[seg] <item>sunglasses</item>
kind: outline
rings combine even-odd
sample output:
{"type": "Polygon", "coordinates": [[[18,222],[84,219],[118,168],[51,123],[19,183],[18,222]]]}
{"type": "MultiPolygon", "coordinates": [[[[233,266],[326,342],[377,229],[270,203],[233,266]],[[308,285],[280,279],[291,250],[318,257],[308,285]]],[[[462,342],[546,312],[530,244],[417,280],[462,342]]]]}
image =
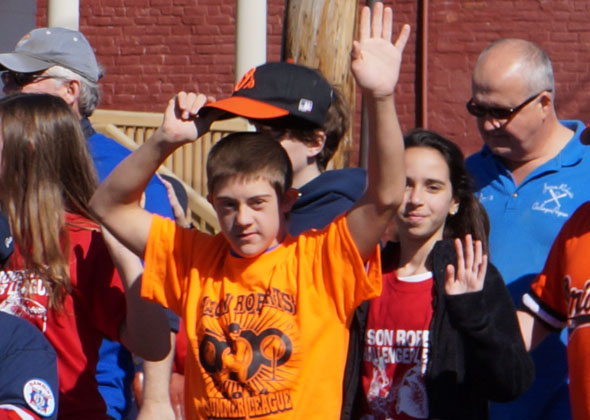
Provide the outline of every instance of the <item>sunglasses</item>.
{"type": "Polygon", "coordinates": [[[39,73],[28,73],[16,72],[8,70],[1,73],[0,72],[0,76],[4,85],[8,84],[13,83],[20,87],[33,83],[39,82],[43,80],[49,79],[53,79],[60,78],[57,76],[47,75],[43,75],[39,73]]]}
{"type": "Polygon", "coordinates": [[[495,119],[509,119],[544,92],[551,92],[551,89],[546,89],[530,97],[518,106],[512,108],[496,107],[488,107],[477,104],[472,97],[466,104],[466,108],[470,114],[479,118],[484,117],[487,115],[495,119]]]}

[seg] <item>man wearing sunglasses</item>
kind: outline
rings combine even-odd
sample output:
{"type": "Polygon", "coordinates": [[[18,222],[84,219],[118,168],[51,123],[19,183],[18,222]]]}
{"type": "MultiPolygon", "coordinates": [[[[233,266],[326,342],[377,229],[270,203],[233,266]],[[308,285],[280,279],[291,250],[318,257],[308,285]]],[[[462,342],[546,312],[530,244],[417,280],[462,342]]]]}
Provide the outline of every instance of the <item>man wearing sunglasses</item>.
{"type": "MultiPolygon", "coordinates": [[[[551,60],[543,50],[531,42],[518,39],[504,39],[493,43],[480,54],[472,74],[472,97],[467,103],[467,111],[475,117],[484,145],[482,149],[467,159],[466,164],[475,179],[477,193],[489,215],[491,227],[489,241],[491,262],[499,269],[512,295],[516,306],[520,305],[522,295],[528,291],[531,283],[543,267],[550,248],[562,225],[580,204],[590,199],[590,191],[586,184],[590,169],[590,158],[586,147],[580,143],[580,134],[585,126],[581,121],[559,121],[554,107],[555,90],[551,60]]],[[[567,364],[565,346],[555,334],[532,352],[536,370],[536,379],[531,389],[514,402],[502,404],[492,403],[491,416],[493,420],[572,419],[567,384],[567,364]]]]}
{"type": "MultiPolygon", "coordinates": [[[[79,117],[100,181],[104,179],[131,152],[114,140],[95,131],[88,118],[96,108],[99,102],[99,89],[98,82],[102,75],[102,70],[98,64],[92,47],[83,34],[77,31],[57,28],[38,28],[25,35],[17,44],[13,52],[0,54],[0,76],[7,94],[18,92],[29,93],[46,93],[61,97],[75,112],[79,117]]],[[[107,413],[112,419],[122,420],[132,408],[131,385],[135,371],[134,364],[130,353],[118,343],[105,339],[101,347],[97,375],[100,391],[107,405],[107,413]]],[[[172,208],[169,202],[166,187],[158,178],[154,177],[146,189],[146,209],[167,217],[173,218],[172,208]]],[[[146,382],[165,384],[170,375],[170,360],[161,363],[151,362],[144,365],[146,382]]],[[[167,417],[160,412],[158,418],[174,418],[172,408],[167,401],[167,393],[164,397],[164,404],[160,405],[161,395],[156,395],[158,411],[162,405],[167,417]]],[[[149,408],[153,407],[154,397],[144,394],[144,404],[149,408]]],[[[172,323],[177,330],[178,320],[172,317],[172,323]]]]}

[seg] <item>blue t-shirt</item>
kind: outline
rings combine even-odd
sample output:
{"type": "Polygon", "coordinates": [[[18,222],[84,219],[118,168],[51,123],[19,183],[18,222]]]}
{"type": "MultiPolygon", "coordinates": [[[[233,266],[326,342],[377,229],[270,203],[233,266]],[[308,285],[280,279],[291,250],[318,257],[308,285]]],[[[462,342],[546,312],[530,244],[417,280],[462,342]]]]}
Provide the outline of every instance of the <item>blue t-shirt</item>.
{"type": "MultiPolygon", "coordinates": [[[[107,405],[107,414],[117,420],[123,419],[130,409],[131,395],[131,385],[135,371],[134,365],[131,354],[119,343],[104,338],[99,353],[99,361],[97,365],[97,373],[96,377],[99,384],[99,390],[107,405]]],[[[129,155],[131,151],[112,139],[94,131],[87,119],[82,119],[82,125],[85,133],[91,155],[98,173],[99,181],[102,182],[119,163],[129,155]]],[[[164,184],[155,175],[150,181],[145,192],[145,206],[146,210],[166,217],[173,218],[173,213],[164,184]]]]}
{"type": "MultiPolygon", "coordinates": [[[[475,179],[476,194],[486,209],[490,219],[490,231],[489,244],[490,260],[500,271],[514,300],[515,306],[519,306],[522,295],[529,290],[531,283],[543,267],[553,241],[564,223],[583,202],[590,200],[590,191],[587,180],[590,173],[590,160],[587,147],[580,143],[579,136],[585,125],[580,121],[560,121],[576,133],[557,156],[535,169],[517,187],[508,168],[485,146],[466,160],[466,167],[475,179]]],[[[541,403],[553,400],[556,392],[561,392],[564,400],[567,396],[567,358],[564,345],[554,333],[532,352],[536,368],[536,380],[531,389],[513,403],[501,405],[506,407],[499,409],[497,404],[492,404],[492,418],[504,420],[510,418],[517,419],[538,418],[535,410],[549,410],[541,403]]],[[[561,410],[553,418],[563,420],[570,418],[569,409],[569,400],[565,399],[561,410]]]]}

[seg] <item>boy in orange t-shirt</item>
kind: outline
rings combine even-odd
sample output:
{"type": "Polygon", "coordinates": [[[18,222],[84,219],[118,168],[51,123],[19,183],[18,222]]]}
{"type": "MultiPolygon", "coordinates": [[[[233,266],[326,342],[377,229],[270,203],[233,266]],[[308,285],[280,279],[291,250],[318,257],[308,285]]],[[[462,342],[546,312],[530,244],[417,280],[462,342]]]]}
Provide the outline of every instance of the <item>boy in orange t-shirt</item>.
{"type": "MultiPolygon", "coordinates": [[[[377,246],[382,233],[402,199],[405,183],[402,136],[395,110],[393,95],[398,78],[402,52],[409,35],[409,26],[404,26],[396,43],[392,45],[392,11],[378,3],[372,13],[367,7],[361,12],[360,41],[353,43],[352,70],[369,107],[371,141],[367,190],[351,210],[321,231],[310,231],[297,237],[288,236],[288,212],[298,193],[291,188],[292,169],[288,156],[279,143],[264,133],[237,133],[224,138],[212,148],[207,160],[208,198],[217,213],[222,233],[215,236],[179,227],[171,221],[146,212],[138,205],[143,188],[160,164],[178,147],[197,138],[207,130],[215,115],[196,116],[205,101],[205,96],[181,92],[169,102],[162,125],[151,138],[113,171],[92,199],[91,206],[99,220],[126,245],[146,261],[141,296],[167,306],[183,317],[189,342],[186,369],[186,409],[188,418],[258,418],[275,419],[300,418],[337,419],[340,413],[342,380],[348,339],[348,327],[355,308],[364,300],[378,295],[381,287],[377,246]]],[[[314,113],[314,102],[301,97],[299,110],[314,113]]]]}
{"type": "Polygon", "coordinates": [[[537,345],[551,332],[558,332],[564,328],[568,327],[568,340],[567,351],[570,381],[569,385],[573,416],[575,420],[590,419],[590,267],[588,263],[588,256],[590,252],[590,203],[588,202],[579,207],[562,228],[554,242],[542,272],[531,286],[531,290],[523,296],[523,306],[526,311],[517,311],[525,344],[529,350],[537,345]]]}

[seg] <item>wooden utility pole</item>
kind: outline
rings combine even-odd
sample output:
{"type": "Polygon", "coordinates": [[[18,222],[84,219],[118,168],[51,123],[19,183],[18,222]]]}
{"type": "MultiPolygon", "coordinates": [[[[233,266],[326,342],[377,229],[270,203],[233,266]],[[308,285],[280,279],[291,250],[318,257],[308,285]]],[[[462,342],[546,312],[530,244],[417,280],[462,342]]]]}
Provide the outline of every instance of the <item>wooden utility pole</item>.
{"type": "Polygon", "coordinates": [[[351,126],[345,139],[341,143],[338,151],[331,162],[331,167],[340,168],[349,166],[353,147],[352,134],[352,123],[354,114],[355,94],[354,80],[350,71],[350,54],[355,33],[358,0],[287,0],[283,55],[283,59],[293,59],[295,63],[319,69],[329,82],[338,87],[342,92],[349,106],[351,119],[351,126]]]}

